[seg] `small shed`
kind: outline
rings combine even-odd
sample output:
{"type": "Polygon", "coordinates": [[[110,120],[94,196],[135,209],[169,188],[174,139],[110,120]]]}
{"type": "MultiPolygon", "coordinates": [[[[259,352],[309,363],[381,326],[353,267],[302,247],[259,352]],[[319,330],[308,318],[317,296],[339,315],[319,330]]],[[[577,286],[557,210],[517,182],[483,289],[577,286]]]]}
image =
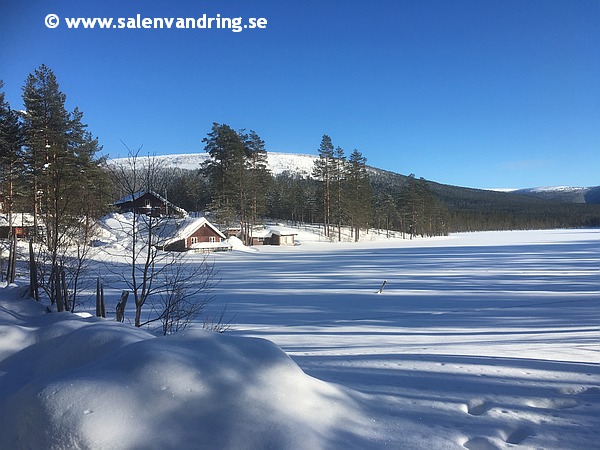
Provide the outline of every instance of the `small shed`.
{"type": "Polygon", "coordinates": [[[163,247],[164,251],[176,251],[180,252],[187,251],[206,252],[231,250],[231,245],[226,240],[226,236],[215,226],[205,218],[185,218],[178,222],[177,227],[173,235],[164,242],[163,247]]]}
{"type": "Polygon", "coordinates": [[[117,201],[113,205],[120,213],[133,212],[148,215],[154,217],[166,216],[183,217],[188,214],[185,210],[171,203],[167,199],[152,191],[141,190],[131,195],[129,195],[117,201]]]}
{"type": "Polygon", "coordinates": [[[270,245],[270,240],[272,235],[272,231],[265,228],[252,230],[252,246],[263,245],[270,245]]]}
{"type": "Polygon", "coordinates": [[[278,231],[273,231],[271,239],[271,245],[286,246],[295,246],[295,239],[296,233],[285,233],[278,231]]]}
{"type": "Polygon", "coordinates": [[[252,235],[252,245],[263,245],[286,246],[294,246],[296,233],[289,233],[283,232],[279,230],[275,230],[267,228],[257,230],[253,230],[252,235]]]}

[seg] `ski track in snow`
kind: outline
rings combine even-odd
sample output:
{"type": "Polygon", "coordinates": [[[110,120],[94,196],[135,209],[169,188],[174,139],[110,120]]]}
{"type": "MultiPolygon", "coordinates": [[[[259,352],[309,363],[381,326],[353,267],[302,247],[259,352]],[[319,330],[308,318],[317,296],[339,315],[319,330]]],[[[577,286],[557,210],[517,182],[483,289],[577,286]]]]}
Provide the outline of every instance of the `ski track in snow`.
{"type": "MultiPolygon", "coordinates": [[[[260,247],[257,252],[229,252],[210,255],[221,280],[214,292],[213,313],[226,305],[233,327],[230,336],[266,338],[281,347],[306,374],[340,388],[352,401],[335,391],[340,400],[358,407],[362,413],[350,413],[354,435],[346,433],[343,439],[310,441],[323,448],[343,448],[462,449],[597,449],[600,436],[600,230],[554,230],[548,231],[472,233],[432,239],[379,240],[357,243],[327,243],[307,232],[298,231],[299,247],[260,247]],[[376,295],[385,279],[385,290],[376,295]]],[[[108,311],[113,311],[123,287],[106,275],[108,311]]],[[[15,339],[28,339],[21,328],[7,328],[15,339]]],[[[272,440],[291,449],[301,441],[272,440]]],[[[94,408],[86,408],[81,414],[95,416],[94,408]]]]}

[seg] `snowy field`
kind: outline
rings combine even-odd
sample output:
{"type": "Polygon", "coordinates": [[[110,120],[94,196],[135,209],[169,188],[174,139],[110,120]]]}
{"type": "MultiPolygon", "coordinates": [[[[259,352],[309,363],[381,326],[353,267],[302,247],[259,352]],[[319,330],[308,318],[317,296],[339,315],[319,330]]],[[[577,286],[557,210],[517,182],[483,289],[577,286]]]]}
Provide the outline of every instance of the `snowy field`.
{"type": "MultiPolygon", "coordinates": [[[[17,298],[23,288],[11,285],[0,292],[0,415],[0,448],[72,448],[425,449],[594,449],[600,447],[600,230],[566,230],[459,234],[437,239],[387,240],[369,236],[361,243],[330,243],[300,229],[296,247],[262,247],[256,252],[236,251],[211,255],[221,280],[214,293],[216,310],[226,304],[234,328],[224,335],[196,330],[165,337],[108,320],[86,319],[68,314],[46,314],[34,303],[17,298]]],[[[109,311],[114,311],[120,287],[108,288],[109,311]]]]}

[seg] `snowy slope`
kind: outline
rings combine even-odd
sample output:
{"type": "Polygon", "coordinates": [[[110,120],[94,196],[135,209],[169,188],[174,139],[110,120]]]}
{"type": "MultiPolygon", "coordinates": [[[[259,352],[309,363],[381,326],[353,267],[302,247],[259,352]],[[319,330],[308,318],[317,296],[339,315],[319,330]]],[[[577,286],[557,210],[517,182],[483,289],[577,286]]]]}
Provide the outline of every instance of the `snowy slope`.
{"type": "MultiPolygon", "coordinates": [[[[270,171],[276,175],[287,171],[288,172],[298,173],[304,176],[310,175],[316,156],[300,154],[268,152],[268,162],[270,171]]],[[[199,168],[210,156],[206,153],[198,153],[194,154],[182,154],[160,155],[154,156],[160,167],[165,168],[176,168],[186,170],[194,170],[199,168]]],[[[109,164],[122,164],[126,163],[126,158],[116,158],[109,160],[109,164]]],[[[146,157],[140,157],[141,162],[148,158],[146,157]]]]}
{"type": "Polygon", "coordinates": [[[600,203],[600,186],[592,187],[552,186],[554,187],[541,187],[516,190],[512,193],[528,196],[568,203],[592,203],[596,204],[600,203]]]}
{"type": "Polygon", "coordinates": [[[356,403],[344,389],[308,376],[282,351],[267,340],[227,336],[199,330],[158,338],[145,331],[115,322],[92,318],[86,319],[70,314],[48,314],[31,300],[17,298],[17,288],[6,288],[0,301],[0,408],[0,449],[63,449],[82,448],[105,449],[266,449],[362,448],[365,440],[355,432],[356,425],[366,421],[356,403]]]}

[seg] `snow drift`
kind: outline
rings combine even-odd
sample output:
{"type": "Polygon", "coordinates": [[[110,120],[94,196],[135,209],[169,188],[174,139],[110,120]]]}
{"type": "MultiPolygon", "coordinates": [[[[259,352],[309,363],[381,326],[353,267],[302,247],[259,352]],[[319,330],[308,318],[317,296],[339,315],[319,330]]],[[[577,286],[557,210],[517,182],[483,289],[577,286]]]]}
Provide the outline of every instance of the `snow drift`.
{"type": "Polygon", "coordinates": [[[47,314],[31,300],[0,300],[0,413],[4,419],[0,425],[0,448],[37,448],[56,449],[79,448],[200,448],[291,449],[360,446],[361,440],[354,438],[352,428],[364,421],[358,407],[348,391],[306,375],[279,347],[263,339],[234,337],[196,330],[160,338],[130,326],[95,318],[84,319],[70,314],[47,314]]]}

